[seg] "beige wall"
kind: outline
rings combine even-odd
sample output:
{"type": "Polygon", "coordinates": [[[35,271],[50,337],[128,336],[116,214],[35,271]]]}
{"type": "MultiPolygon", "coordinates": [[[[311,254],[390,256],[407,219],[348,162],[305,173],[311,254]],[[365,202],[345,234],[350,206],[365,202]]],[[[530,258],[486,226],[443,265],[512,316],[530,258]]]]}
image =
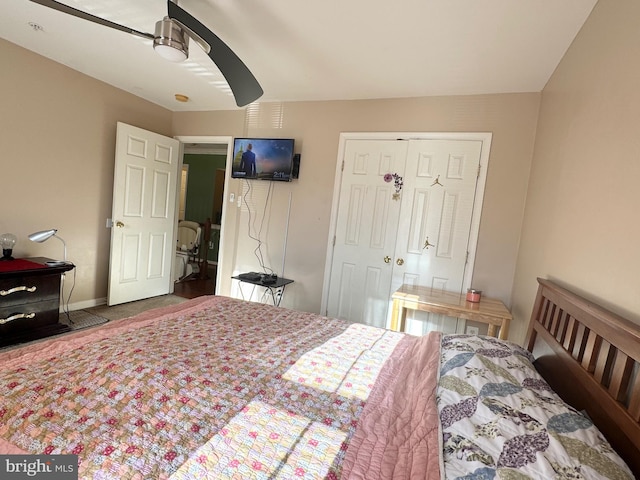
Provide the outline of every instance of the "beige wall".
{"type": "Polygon", "coordinates": [[[54,238],[40,245],[28,240],[28,234],[43,229],[58,228],[60,236],[66,241],[69,259],[76,264],[76,282],[71,304],[88,305],[106,298],[110,234],[104,225],[111,212],[116,121],[121,121],[164,134],[171,135],[171,112],[0,39],[0,57],[3,63],[0,86],[2,92],[0,120],[0,233],[12,232],[19,238],[14,253],[20,256],[45,256],[62,259],[62,244],[54,238]]]}
{"type": "MultiPolygon", "coordinates": [[[[339,136],[341,132],[393,131],[402,132],[492,132],[493,136],[473,285],[509,304],[516,259],[539,105],[539,95],[534,93],[476,96],[358,101],[294,102],[281,105],[261,105],[264,114],[237,112],[175,113],[173,129],[175,135],[214,135],[295,137],[297,150],[302,154],[300,179],[290,184],[276,184],[273,193],[273,206],[269,213],[269,230],[266,235],[268,251],[267,264],[278,271],[282,262],[283,235],[289,193],[293,196],[287,246],[285,276],[296,280],[287,290],[283,305],[319,313],[322,297],[322,290],[339,136]],[[282,111],[281,128],[270,128],[274,112],[282,111]]],[[[247,237],[247,217],[243,207],[241,213],[227,202],[226,207],[232,221],[224,226],[237,236],[237,241],[228,242],[224,254],[235,272],[258,267],[253,253],[256,243],[247,237]]],[[[257,212],[266,193],[266,182],[259,182],[252,193],[257,212]]],[[[222,293],[235,293],[228,277],[232,272],[227,270],[224,274],[222,293]]],[[[242,194],[242,182],[233,180],[229,188],[237,195],[242,194]]]]}
{"type": "MultiPolygon", "coordinates": [[[[637,290],[640,268],[640,225],[638,211],[640,204],[640,64],[637,60],[640,50],[640,30],[636,27],[640,14],[640,3],[635,0],[600,0],[543,92],[535,152],[513,294],[513,311],[518,318],[527,319],[536,293],[536,277],[550,278],[598,302],[640,324],[640,295],[637,290]]],[[[519,340],[525,332],[517,332],[519,340]]]]}
{"type": "MultiPolygon", "coordinates": [[[[401,132],[493,132],[492,146],[473,284],[509,304],[514,274],[540,98],[539,93],[360,101],[304,102],[260,105],[257,110],[173,113],[1,40],[0,55],[10,67],[0,77],[0,85],[7,94],[3,100],[0,130],[2,145],[2,197],[15,199],[2,205],[0,232],[14,232],[19,239],[15,254],[61,256],[61,245],[53,240],[41,245],[29,242],[26,235],[39,229],[56,227],[68,245],[69,257],[77,266],[77,282],[71,303],[80,306],[101,302],[107,292],[109,234],[104,221],[110,215],[115,129],[117,120],[168,135],[294,136],[302,160],[300,181],[274,185],[272,209],[268,212],[266,256],[270,266],[280,273],[288,197],[292,198],[285,275],[296,280],[286,295],[284,305],[314,312],[320,311],[329,223],[340,132],[396,131],[401,132]],[[275,117],[282,121],[278,128],[271,126],[275,117]]],[[[255,247],[246,235],[246,212],[236,208],[228,211],[231,227],[224,233],[230,236],[224,253],[230,261],[223,292],[231,290],[230,273],[257,265],[252,252],[255,247]]],[[[266,195],[265,181],[254,191],[256,204],[260,206],[260,195],[266,195]]],[[[242,194],[242,182],[233,180],[229,190],[242,194]]]]}

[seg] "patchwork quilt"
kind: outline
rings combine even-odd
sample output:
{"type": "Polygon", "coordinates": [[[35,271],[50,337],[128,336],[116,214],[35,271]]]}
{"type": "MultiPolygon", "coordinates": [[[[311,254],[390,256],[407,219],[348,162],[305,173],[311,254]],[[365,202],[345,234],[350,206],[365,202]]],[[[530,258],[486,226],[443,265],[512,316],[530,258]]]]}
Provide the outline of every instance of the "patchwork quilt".
{"type": "Polygon", "coordinates": [[[446,479],[578,479],[601,478],[629,480],[634,478],[628,468],[588,418],[565,404],[550,388],[535,370],[530,353],[517,345],[492,338],[461,335],[445,335],[442,341],[441,366],[438,391],[438,402],[444,443],[443,450],[446,479]]]}
{"type": "MultiPolygon", "coordinates": [[[[391,355],[400,358],[409,345],[419,340],[394,332],[304,313],[221,297],[211,297],[179,308],[118,322],[82,335],[71,335],[0,355],[0,453],[78,454],[80,478],[106,479],[341,478],[346,451],[356,456],[359,441],[352,441],[361,415],[375,386],[380,393],[398,381],[397,374],[381,373],[391,355]]],[[[431,433],[437,437],[437,411],[433,408],[431,433]]],[[[358,458],[348,464],[355,473],[358,469],[358,458]]],[[[435,470],[440,465],[435,454],[435,470]]]]}

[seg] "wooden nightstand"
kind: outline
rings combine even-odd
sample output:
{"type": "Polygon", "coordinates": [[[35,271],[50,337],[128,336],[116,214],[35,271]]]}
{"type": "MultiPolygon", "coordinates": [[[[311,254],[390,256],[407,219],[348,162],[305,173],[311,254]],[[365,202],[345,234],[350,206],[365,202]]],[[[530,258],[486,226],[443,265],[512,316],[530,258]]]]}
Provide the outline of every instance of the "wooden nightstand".
{"type": "Polygon", "coordinates": [[[59,322],[61,274],[76,267],[71,263],[59,266],[46,266],[45,262],[51,259],[40,257],[0,261],[0,347],[33,340],[69,331],[69,326],[59,322]]]}
{"type": "Polygon", "coordinates": [[[393,306],[390,329],[404,332],[407,310],[414,310],[430,312],[473,321],[488,324],[488,335],[496,337],[496,330],[499,330],[498,338],[507,340],[509,325],[512,315],[506,307],[500,300],[484,297],[477,303],[467,302],[465,294],[445,292],[428,287],[403,284],[392,296],[393,306]]]}

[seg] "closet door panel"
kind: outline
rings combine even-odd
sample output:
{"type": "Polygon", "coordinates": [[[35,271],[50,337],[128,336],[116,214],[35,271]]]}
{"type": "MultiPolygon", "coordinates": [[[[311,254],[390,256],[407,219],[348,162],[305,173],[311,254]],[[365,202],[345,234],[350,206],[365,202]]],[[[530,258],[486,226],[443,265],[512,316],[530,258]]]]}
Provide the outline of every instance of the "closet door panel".
{"type": "Polygon", "coordinates": [[[403,176],[406,157],[407,142],[387,141],[349,140],[345,149],[344,166],[337,220],[337,225],[330,280],[327,315],[380,327],[386,327],[389,305],[392,271],[391,257],[394,253],[400,212],[400,200],[394,200],[395,183],[385,181],[385,174],[392,172],[403,176]]]}

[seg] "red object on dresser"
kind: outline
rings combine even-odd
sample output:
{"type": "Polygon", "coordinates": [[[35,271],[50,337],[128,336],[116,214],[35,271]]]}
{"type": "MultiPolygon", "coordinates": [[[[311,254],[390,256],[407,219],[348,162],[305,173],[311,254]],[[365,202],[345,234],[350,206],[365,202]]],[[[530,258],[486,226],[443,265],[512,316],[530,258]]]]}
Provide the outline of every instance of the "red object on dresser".
{"type": "Polygon", "coordinates": [[[37,268],[44,268],[48,267],[44,264],[38,263],[24,259],[12,259],[14,260],[0,261],[0,272],[16,271],[29,270],[37,268]]]}

